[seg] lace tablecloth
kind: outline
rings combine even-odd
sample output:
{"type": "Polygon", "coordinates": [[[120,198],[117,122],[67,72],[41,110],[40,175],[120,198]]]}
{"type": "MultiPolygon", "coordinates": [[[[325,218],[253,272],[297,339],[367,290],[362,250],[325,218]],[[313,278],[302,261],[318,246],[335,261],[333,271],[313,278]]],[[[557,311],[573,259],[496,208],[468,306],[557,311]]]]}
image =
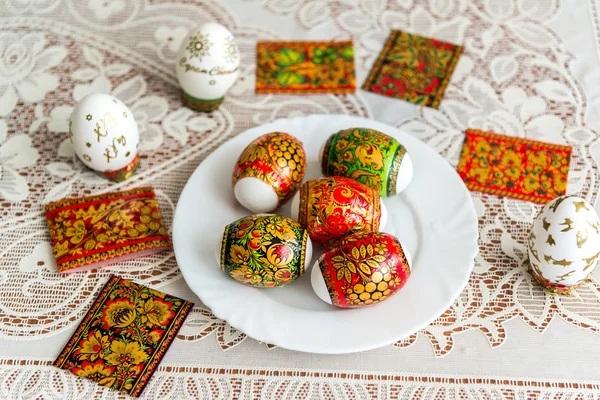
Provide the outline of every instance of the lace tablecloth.
{"type": "Polygon", "coordinates": [[[591,398],[600,393],[600,282],[594,278],[570,297],[552,297],[542,290],[527,271],[525,237],[539,206],[526,202],[472,193],[480,221],[480,253],[467,288],[441,317],[419,333],[388,347],[358,355],[328,356],[297,353],[259,343],[214,317],[185,285],[172,252],[136,259],[94,272],[58,276],[53,262],[42,204],[53,199],[153,184],[169,226],[180,191],[197,165],[220,144],[248,128],[277,118],[316,113],[352,114],[372,118],[405,129],[440,152],[453,166],[457,163],[465,128],[476,128],[574,146],[568,191],[595,203],[600,187],[599,171],[593,155],[600,153],[595,128],[600,121],[600,0],[262,0],[195,1],[189,0],[5,0],[0,6],[0,398],[111,398],[123,396],[50,366],[111,272],[198,303],[143,395],[148,398],[162,398],[263,396],[269,398],[531,398],[591,398]],[[464,45],[464,51],[439,110],[424,108],[359,90],[355,95],[281,96],[254,94],[255,45],[258,40],[354,39],[358,84],[363,82],[387,35],[393,27],[464,45]],[[109,92],[129,105],[141,129],[142,170],[130,181],[113,185],[88,170],[74,157],[67,139],[67,120],[74,103],[91,92],[109,92]],[[203,21],[219,21],[236,35],[243,59],[240,78],[219,110],[207,116],[183,108],[174,72],[175,51],[189,28],[203,21]]]}

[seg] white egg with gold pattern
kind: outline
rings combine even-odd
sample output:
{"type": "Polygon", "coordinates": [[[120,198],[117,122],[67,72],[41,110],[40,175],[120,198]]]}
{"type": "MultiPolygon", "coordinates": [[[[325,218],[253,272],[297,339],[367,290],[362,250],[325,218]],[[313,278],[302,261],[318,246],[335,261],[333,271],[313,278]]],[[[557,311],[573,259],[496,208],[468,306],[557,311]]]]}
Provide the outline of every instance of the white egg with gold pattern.
{"type": "Polygon", "coordinates": [[[101,172],[110,177],[122,171],[129,172],[137,166],[137,149],[139,142],[139,136],[138,127],[131,112],[127,106],[117,98],[107,94],[92,94],[83,98],[76,106],[71,114],[69,134],[75,153],[84,164],[96,171],[101,172]]]}
{"type": "Polygon", "coordinates": [[[596,266],[600,257],[600,220],[592,205],[582,198],[575,196],[563,196],[553,200],[544,207],[534,221],[528,240],[529,261],[532,268],[532,274],[540,284],[553,293],[568,294],[588,277],[596,266]]]}
{"type": "Polygon", "coordinates": [[[240,58],[240,53],[234,37],[228,29],[218,23],[210,22],[201,25],[191,30],[181,43],[176,64],[176,75],[183,92],[183,101],[186,106],[197,111],[210,112],[218,108],[226,94],[235,82],[239,74],[240,58]]]}

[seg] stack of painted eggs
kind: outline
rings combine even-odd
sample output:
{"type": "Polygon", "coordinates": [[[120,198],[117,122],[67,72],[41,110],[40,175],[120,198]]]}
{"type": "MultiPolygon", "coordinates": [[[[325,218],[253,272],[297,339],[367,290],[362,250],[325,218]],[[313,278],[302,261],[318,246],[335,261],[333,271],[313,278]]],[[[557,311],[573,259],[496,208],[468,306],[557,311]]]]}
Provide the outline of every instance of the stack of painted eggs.
{"type": "Polygon", "coordinates": [[[412,162],[405,148],[395,139],[383,133],[367,128],[350,128],[335,133],[322,145],[320,157],[324,177],[303,182],[306,166],[306,156],[301,141],[284,132],[272,132],[259,137],[245,148],[234,166],[232,183],[234,195],[239,203],[255,214],[240,219],[226,226],[220,240],[218,256],[222,270],[238,282],[255,287],[278,287],[293,281],[309,269],[314,243],[324,250],[311,272],[311,283],[316,294],[325,302],[343,308],[354,308],[382,302],[397,292],[409,278],[411,260],[407,250],[395,236],[381,232],[387,222],[387,211],[381,197],[393,196],[406,188],[412,179],[412,162]],[[292,218],[270,213],[292,198],[292,218]]]}

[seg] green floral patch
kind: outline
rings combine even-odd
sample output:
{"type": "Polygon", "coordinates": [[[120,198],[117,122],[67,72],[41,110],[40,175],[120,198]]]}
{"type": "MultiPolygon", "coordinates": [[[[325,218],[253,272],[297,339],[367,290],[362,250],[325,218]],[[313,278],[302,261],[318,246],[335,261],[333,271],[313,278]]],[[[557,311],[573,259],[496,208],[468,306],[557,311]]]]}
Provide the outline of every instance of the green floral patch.
{"type": "Polygon", "coordinates": [[[352,42],[259,42],[257,46],[257,70],[256,93],[285,93],[292,94],[315,93],[350,93],[355,92],[356,86],[354,67],[354,52],[352,42]]]}

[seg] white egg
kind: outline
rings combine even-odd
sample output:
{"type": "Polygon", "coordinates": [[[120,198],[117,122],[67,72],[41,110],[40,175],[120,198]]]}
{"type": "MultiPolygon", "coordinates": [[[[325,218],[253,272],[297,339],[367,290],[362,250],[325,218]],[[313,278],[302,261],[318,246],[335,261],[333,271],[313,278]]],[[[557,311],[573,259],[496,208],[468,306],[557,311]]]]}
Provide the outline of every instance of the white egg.
{"type": "Polygon", "coordinates": [[[398,194],[405,190],[408,186],[412,180],[414,174],[413,163],[411,157],[409,153],[405,153],[403,157],[402,162],[399,169],[398,174],[395,193],[398,194]]]}
{"type": "Polygon", "coordinates": [[[533,275],[544,287],[555,293],[567,294],[584,280],[594,269],[600,257],[600,220],[592,205],[580,197],[572,196],[562,196],[546,204],[534,221],[528,240],[528,252],[533,275]]]}
{"type": "Polygon", "coordinates": [[[234,37],[228,29],[218,23],[210,22],[201,25],[191,30],[181,43],[176,64],[176,72],[179,83],[183,91],[184,104],[193,110],[209,112],[218,108],[227,93],[235,82],[239,74],[240,56],[239,49],[234,37]]]}
{"type": "MultiPolygon", "coordinates": [[[[292,218],[297,221],[299,217],[300,205],[300,192],[296,192],[296,193],[292,199],[291,208],[292,218]]],[[[380,214],[379,231],[383,231],[387,223],[388,218],[388,214],[387,209],[382,199],[380,199],[380,214]]]]}
{"type": "Polygon", "coordinates": [[[279,198],[273,187],[261,179],[254,177],[245,177],[236,182],[234,186],[234,195],[240,204],[247,209],[255,213],[264,213],[273,211],[279,206],[279,198]]]}
{"type": "Polygon", "coordinates": [[[113,180],[124,180],[131,175],[139,163],[137,148],[139,144],[139,135],[138,128],[132,113],[126,105],[118,99],[110,95],[98,93],[86,96],[76,105],[70,117],[70,128],[69,135],[75,153],[85,165],[96,171],[101,172],[113,180]]]}

